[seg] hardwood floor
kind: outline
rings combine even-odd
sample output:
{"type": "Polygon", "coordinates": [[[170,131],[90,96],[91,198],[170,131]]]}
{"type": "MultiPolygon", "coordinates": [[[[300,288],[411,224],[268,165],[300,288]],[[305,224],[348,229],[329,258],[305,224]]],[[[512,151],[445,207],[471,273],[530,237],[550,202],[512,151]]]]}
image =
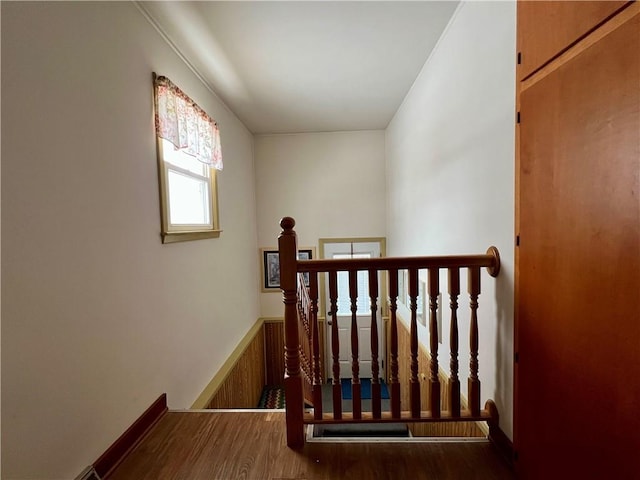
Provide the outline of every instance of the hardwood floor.
{"type": "Polygon", "coordinates": [[[458,443],[308,443],[297,452],[286,447],[284,413],[280,411],[257,412],[168,412],[108,478],[108,480],[227,480],[235,479],[264,480],[393,479],[403,478],[439,480],[466,480],[515,479],[514,474],[491,444],[474,442],[458,443]]]}

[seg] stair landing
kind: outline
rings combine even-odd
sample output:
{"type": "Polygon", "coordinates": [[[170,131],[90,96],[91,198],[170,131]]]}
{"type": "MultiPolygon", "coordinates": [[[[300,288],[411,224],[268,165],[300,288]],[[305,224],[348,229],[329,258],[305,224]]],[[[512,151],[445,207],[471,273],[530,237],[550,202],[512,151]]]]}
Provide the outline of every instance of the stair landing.
{"type": "Polygon", "coordinates": [[[243,479],[288,480],[370,479],[397,478],[455,480],[461,479],[514,480],[515,475],[490,442],[432,443],[324,443],[307,443],[300,451],[286,448],[285,429],[285,415],[283,411],[246,411],[220,412],[214,411],[170,411],[159,420],[147,435],[109,476],[109,480],[156,480],[161,479],[218,480],[243,479]]]}

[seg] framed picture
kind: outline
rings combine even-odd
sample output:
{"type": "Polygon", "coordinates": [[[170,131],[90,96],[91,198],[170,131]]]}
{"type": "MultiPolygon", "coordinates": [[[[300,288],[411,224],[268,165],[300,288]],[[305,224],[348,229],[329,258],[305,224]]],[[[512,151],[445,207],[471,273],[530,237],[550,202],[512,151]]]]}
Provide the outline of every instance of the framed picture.
{"type": "Polygon", "coordinates": [[[262,270],[263,274],[263,290],[273,289],[274,290],[279,289],[280,285],[279,253],[278,250],[263,250],[263,266],[262,270]]]}
{"type": "MultiPolygon", "coordinates": [[[[308,260],[312,259],[313,255],[312,250],[310,249],[302,249],[304,250],[299,250],[298,255],[298,259],[301,260],[308,260]]],[[[304,281],[306,287],[309,287],[309,274],[310,273],[307,272],[303,273],[304,281]]]]}
{"type": "MultiPolygon", "coordinates": [[[[262,289],[263,292],[280,292],[280,276],[279,251],[274,248],[263,248],[261,251],[262,289]]],[[[315,255],[315,248],[312,247],[308,248],[302,248],[298,250],[299,259],[304,260],[314,259],[315,255]]],[[[309,280],[308,273],[305,273],[305,285],[309,286],[309,280]]]]}

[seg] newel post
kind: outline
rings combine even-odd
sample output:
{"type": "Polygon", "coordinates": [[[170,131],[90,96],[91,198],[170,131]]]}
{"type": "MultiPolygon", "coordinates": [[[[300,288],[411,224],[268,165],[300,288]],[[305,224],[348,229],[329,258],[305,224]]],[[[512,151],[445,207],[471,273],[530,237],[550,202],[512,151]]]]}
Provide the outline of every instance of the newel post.
{"type": "Polygon", "coordinates": [[[295,220],[290,217],[283,217],[280,222],[282,231],[278,238],[280,271],[280,284],[283,295],[284,311],[285,371],[284,382],[286,405],[287,443],[288,447],[296,448],[304,445],[304,431],[303,416],[304,406],[300,360],[297,309],[297,238],[294,230],[295,220]]]}

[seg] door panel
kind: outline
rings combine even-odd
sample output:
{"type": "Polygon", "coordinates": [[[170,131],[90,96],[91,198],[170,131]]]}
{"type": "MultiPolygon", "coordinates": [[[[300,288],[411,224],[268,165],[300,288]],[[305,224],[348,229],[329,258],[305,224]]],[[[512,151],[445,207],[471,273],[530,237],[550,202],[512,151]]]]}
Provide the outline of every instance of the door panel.
{"type": "MultiPolygon", "coordinates": [[[[351,357],[351,352],[350,348],[351,342],[351,337],[350,318],[341,317],[339,320],[339,341],[341,346],[340,353],[340,357],[341,378],[351,378],[352,374],[351,357]]],[[[370,342],[371,328],[359,326],[358,333],[359,363],[359,377],[364,378],[372,378],[371,370],[372,366],[372,362],[370,353],[370,342]]]]}
{"type": "Polygon", "coordinates": [[[629,2],[623,1],[583,1],[577,2],[565,1],[519,1],[517,5],[518,11],[518,48],[522,55],[522,63],[519,69],[518,79],[522,79],[541,66],[588,32],[629,2]]]}
{"type": "MultiPolygon", "coordinates": [[[[371,350],[371,320],[368,285],[364,280],[368,277],[365,271],[358,282],[358,310],[356,320],[358,327],[358,344],[359,378],[371,378],[372,359],[371,350]]],[[[338,281],[340,294],[338,304],[338,313],[337,317],[340,349],[339,360],[341,378],[352,378],[351,328],[352,322],[348,293],[348,276],[339,274],[338,281]]],[[[366,258],[379,257],[381,253],[380,242],[346,242],[344,243],[329,243],[324,246],[323,258],[366,258]]],[[[384,378],[383,368],[384,332],[381,326],[381,318],[380,307],[382,300],[379,295],[378,302],[378,311],[376,316],[378,331],[378,358],[380,373],[380,377],[384,378]]],[[[332,365],[330,360],[326,365],[327,378],[332,378],[332,365]]],[[[327,350],[325,358],[332,359],[331,342],[327,342],[327,350]]],[[[327,338],[331,338],[331,324],[327,322],[327,338]]],[[[330,311],[329,298],[325,299],[326,311],[330,311]]],[[[325,292],[329,292],[328,285],[325,292]]],[[[379,279],[379,285],[383,285],[379,279]]]]}
{"type": "Polygon", "coordinates": [[[340,351],[339,359],[340,361],[340,374],[341,378],[346,378],[351,377],[351,353],[349,348],[350,342],[350,334],[351,330],[350,325],[350,320],[348,321],[342,317],[338,317],[338,324],[340,351]]]}
{"type": "Polygon", "coordinates": [[[636,478],[636,459],[640,446],[640,237],[640,14],[521,93],[520,156],[520,194],[517,329],[516,404],[515,447],[518,453],[517,467],[521,478],[636,478]]]}

